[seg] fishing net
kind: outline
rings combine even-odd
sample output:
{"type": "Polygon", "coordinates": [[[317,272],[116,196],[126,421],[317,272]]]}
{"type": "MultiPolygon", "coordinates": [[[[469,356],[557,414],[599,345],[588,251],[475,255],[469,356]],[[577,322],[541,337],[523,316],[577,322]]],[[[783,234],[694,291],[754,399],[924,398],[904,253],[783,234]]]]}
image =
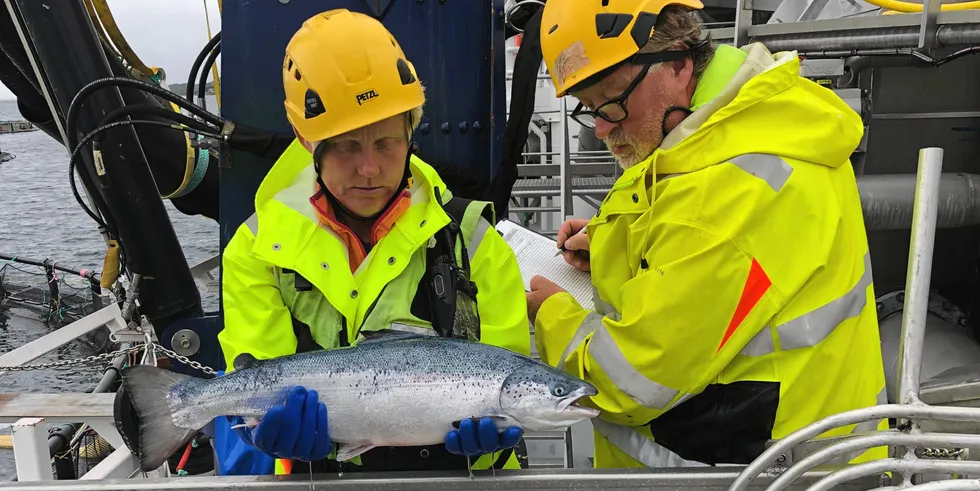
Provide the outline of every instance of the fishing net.
{"type": "Polygon", "coordinates": [[[77,276],[48,268],[18,262],[14,259],[0,259],[0,308],[18,308],[32,313],[48,326],[57,327],[71,323],[99,309],[109,301],[102,293],[100,288],[96,293],[90,280],[77,276]]]}

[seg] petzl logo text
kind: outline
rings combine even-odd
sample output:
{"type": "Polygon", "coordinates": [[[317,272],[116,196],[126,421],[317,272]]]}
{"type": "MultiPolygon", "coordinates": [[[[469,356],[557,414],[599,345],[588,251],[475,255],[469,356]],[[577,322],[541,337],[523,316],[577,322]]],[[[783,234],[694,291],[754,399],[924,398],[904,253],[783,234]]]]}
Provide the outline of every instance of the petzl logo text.
{"type": "Polygon", "coordinates": [[[356,98],[358,105],[362,105],[363,103],[375,98],[379,96],[378,95],[375,90],[372,89],[356,95],[356,98]]]}

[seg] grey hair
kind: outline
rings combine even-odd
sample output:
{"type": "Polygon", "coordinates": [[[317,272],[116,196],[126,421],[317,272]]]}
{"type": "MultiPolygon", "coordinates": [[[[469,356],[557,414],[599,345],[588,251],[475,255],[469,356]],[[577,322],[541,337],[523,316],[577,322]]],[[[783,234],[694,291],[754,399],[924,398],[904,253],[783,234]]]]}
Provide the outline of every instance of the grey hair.
{"type": "MultiPolygon", "coordinates": [[[[668,5],[660,12],[653,35],[639,51],[641,53],[647,53],[662,52],[676,47],[681,43],[687,47],[693,47],[701,42],[703,34],[702,24],[697,12],[678,5],[668,5]]],[[[708,34],[707,42],[696,47],[692,55],[694,66],[693,74],[696,79],[700,78],[714,54],[715,49],[710,43],[710,34],[708,34]]],[[[658,69],[661,64],[651,69],[658,69]]]]}

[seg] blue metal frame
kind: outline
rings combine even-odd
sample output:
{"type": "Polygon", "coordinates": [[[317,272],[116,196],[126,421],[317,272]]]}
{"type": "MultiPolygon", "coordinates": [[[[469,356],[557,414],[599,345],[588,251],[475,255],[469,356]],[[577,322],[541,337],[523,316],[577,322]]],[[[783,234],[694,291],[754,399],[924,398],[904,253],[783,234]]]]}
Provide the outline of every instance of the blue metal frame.
{"type": "MultiPolygon", "coordinates": [[[[222,17],[222,117],[238,123],[282,134],[292,134],[284,113],[281,68],[285,48],[290,38],[306,19],[320,12],[335,8],[344,8],[379,17],[403,47],[426,89],[425,114],[416,135],[421,157],[431,162],[462,166],[475,175],[483,175],[489,181],[499,164],[506,117],[504,0],[264,0],[249,2],[225,2],[222,17]]],[[[239,152],[222,153],[220,161],[220,246],[222,250],[243,221],[254,212],[254,193],[274,162],[239,152]]],[[[216,316],[190,320],[169,330],[162,342],[167,345],[174,331],[187,327],[198,332],[202,341],[201,351],[192,358],[217,368],[223,364],[215,336],[221,328],[221,312],[216,316]]]]}
{"type": "MultiPolygon", "coordinates": [[[[258,2],[229,2],[224,8],[222,23],[222,116],[234,121],[283,134],[291,134],[282,103],[281,65],[285,48],[292,35],[309,16],[333,8],[344,8],[374,15],[372,5],[381,4],[384,15],[382,21],[397,39],[416,68],[427,92],[425,115],[416,135],[423,159],[461,166],[488,179],[496,169],[506,116],[505,97],[503,0],[402,0],[383,2],[364,0],[291,0],[284,2],[271,0],[258,2]]],[[[272,163],[233,152],[229,159],[224,159],[221,175],[221,241],[222,249],[241,222],[254,212],[253,195],[272,163]]]]}

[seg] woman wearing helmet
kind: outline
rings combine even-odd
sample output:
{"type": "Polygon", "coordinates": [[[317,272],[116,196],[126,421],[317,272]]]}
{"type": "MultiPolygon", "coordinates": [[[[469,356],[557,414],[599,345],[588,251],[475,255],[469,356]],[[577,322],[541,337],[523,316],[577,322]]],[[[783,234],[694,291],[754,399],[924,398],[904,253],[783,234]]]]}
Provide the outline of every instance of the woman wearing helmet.
{"type": "MultiPolygon", "coordinates": [[[[420,80],[396,40],[380,22],[368,16],[339,8],[310,17],[289,41],[283,62],[284,109],[297,138],[270,170],[256,193],[255,214],[241,225],[223,253],[224,330],[218,336],[229,368],[243,352],[262,359],[317,349],[330,349],[355,344],[364,332],[391,329],[434,335],[461,337],[529,354],[530,340],[523,283],[514,253],[490,224],[495,223],[492,204],[452,196],[435,170],[410,151],[425,99],[420,80]],[[452,268],[456,288],[431,289],[439,249],[459,252],[452,268]],[[447,289],[456,310],[444,309],[447,289]]],[[[518,467],[513,450],[522,436],[519,427],[499,432],[491,419],[461,422],[459,429],[448,432],[445,444],[430,446],[341,450],[345,471],[466,469],[468,457],[477,457],[473,469],[518,467]]],[[[338,460],[325,429],[330,409],[318,402],[317,393],[297,388],[283,408],[273,409],[255,429],[239,428],[243,441],[277,459],[276,473],[338,470],[338,460]]],[[[225,473],[257,473],[239,468],[225,473]]]]}

